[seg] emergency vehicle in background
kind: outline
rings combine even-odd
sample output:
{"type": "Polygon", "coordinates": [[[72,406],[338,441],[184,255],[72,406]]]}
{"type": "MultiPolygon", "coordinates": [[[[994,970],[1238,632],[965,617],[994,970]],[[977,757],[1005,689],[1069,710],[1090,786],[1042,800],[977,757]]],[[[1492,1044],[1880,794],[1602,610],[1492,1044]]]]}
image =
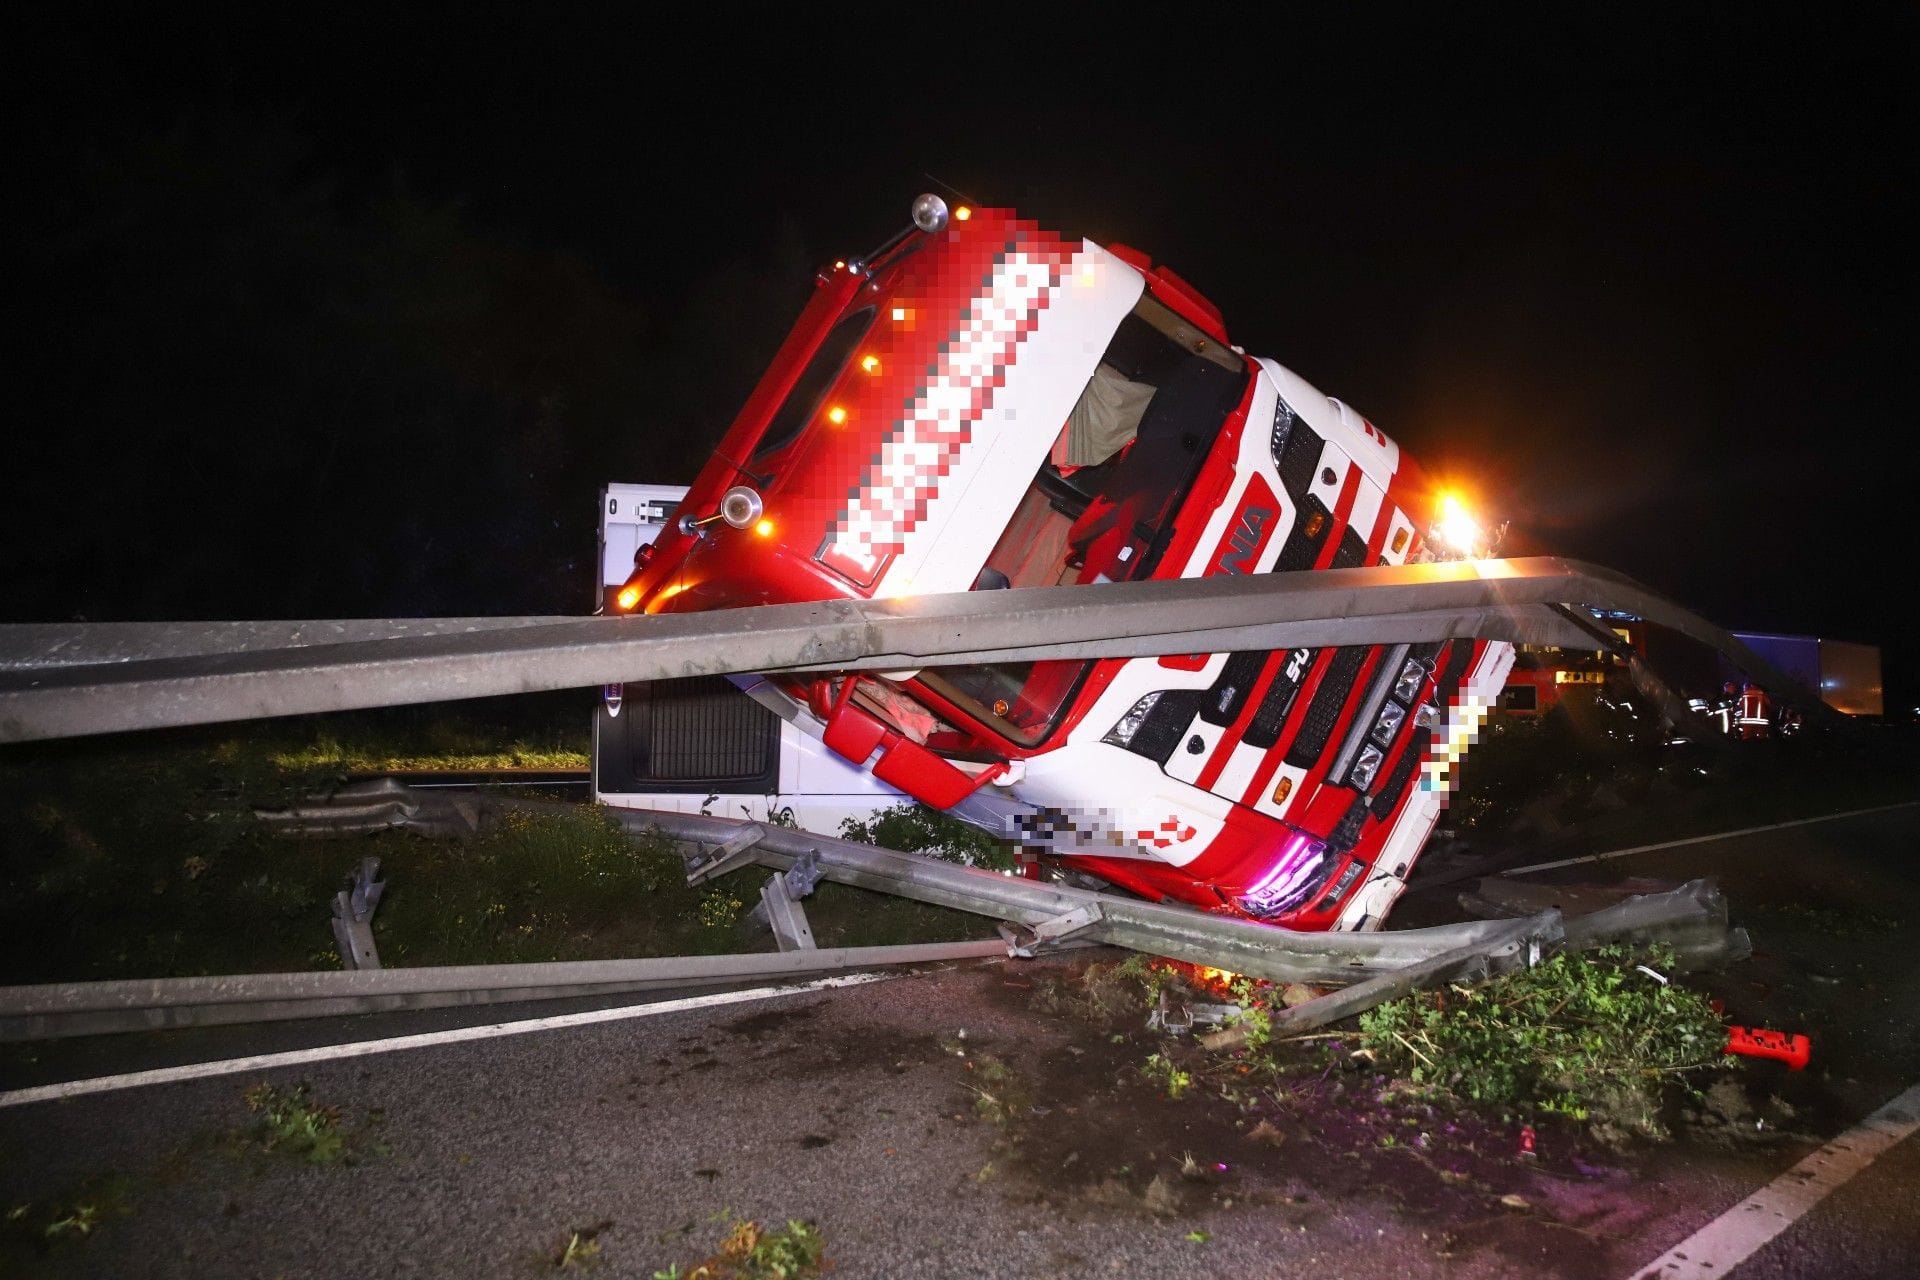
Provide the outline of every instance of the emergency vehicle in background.
{"type": "MultiPolygon", "coordinates": [[[[1286,573],[1482,554],[1475,525],[1375,425],[1272,360],[1251,358],[1229,341],[1220,313],[1182,278],[1133,249],[1064,238],[1004,210],[955,208],[923,195],[909,227],[870,256],[821,269],[810,304],[672,517],[634,551],[631,573],[609,592],[613,611],[670,613],[844,597],[867,598],[1231,574],[1286,573]]],[[[730,686],[628,688],[599,717],[597,794],[614,803],[686,805],[757,796],[811,826],[835,806],[909,796],[1025,846],[1051,869],[1081,872],[1142,895],[1307,930],[1378,928],[1437,821],[1454,769],[1502,686],[1513,656],[1506,644],[1468,641],[939,667],[902,672],[766,675],[737,697],[730,686]]]]}

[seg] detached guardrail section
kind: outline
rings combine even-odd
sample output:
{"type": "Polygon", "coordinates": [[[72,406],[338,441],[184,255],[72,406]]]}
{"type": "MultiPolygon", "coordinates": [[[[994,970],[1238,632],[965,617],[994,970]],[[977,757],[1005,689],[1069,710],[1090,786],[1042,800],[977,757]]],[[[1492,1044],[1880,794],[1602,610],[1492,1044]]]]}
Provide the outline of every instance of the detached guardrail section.
{"type": "MultiPolygon", "coordinates": [[[[1483,978],[1536,962],[1551,951],[1622,941],[1669,943],[1688,967],[1712,967],[1743,958],[1750,950],[1744,931],[1728,928],[1726,902],[1710,882],[1698,881],[1668,893],[1640,896],[1588,915],[1566,918],[1552,910],[1512,919],[1372,933],[1300,933],[1200,911],[1015,877],[812,833],[720,817],[610,808],[608,814],[635,838],[665,837],[689,847],[688,876],[694,883],[753,863],[774,871],[761,900],[780,951],[757,954],[63,983],[0,988],[0,1042],[513,1001],[631,994],[656,989],[762,981],[856,968],[1020,955],[1078,942],[1104,943],[1274,981],[1348,988],[1314,1003],[1333,1020],[1424,983],[1483,978]],[[1003,925],[1000,939],[907,946],[824,949],[814,947],[799,901],[820,878],[985,916],[1003,925]]],[[[464,834],[503,810],[552,811],[577,807],[558,801],[413,792],[397,782],[385,781],[354,786],[260,818],[287,833],[352,835],[383,826],[409,827],[431,835],[464,834]]]]}

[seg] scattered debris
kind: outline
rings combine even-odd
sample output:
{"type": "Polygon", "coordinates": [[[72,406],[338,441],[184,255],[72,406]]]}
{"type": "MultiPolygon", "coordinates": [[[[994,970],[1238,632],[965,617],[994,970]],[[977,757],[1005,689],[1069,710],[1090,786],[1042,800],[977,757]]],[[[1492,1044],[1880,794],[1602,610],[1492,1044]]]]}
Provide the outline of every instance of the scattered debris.
{"type": "Polygon", "coordinates": [[[1248,1139],[1278,1148],[1283,1145],[1286,1139],[1286,1135],[1268,1120],[1263,1118],[1247,1134],[1248,1139]]]}
{"type": "Polygon", "coordinates": [[[310,1087],[303,1081],[287,1089],[262,1082],[248,1089],[243,1096],[247,1109],[258,1116],[257,1135],[264,1150],[305,1157],[310,1163],[326,1164],[339,1162],[346,1154],[346,1136],[341,1127],[341,1113],[338,1107],[322,1106],[310,1100],[310,1087]]]}
{"type": "Polygon", "coordinates": [[[1141,1203],[1148,1212],[1158,1217],[1170,1217],[1180,1213],[1180,1201],[1173,1188],[1163,1175],[1156,1174],[1148,1184],[1141,1197],[1141,1203]]]}
{"type": "Polygon", "coordinates": [[[831,1265],[825,1255],[825,1241],[816,1222],[789,1219],[783,1228],[769,1231],[753,1220],[736,1221],[713,1255],[686,1268],[676,1264],[653,1273],[653,1280],[813,1280],[831,1265]]]}
{"type": "MultiPolygon", "coordinates": [[[[1702,1069],[1726,1065],[1726,1028],[1701,994],[1645,978],[1637,969],[1643,957],[1622,948],[1604,948],[1587,957],[1556,955],[1533,969],[1505,974],[1478,988],[1459,985],[1415,993],[1368,1011],[1359,1021],[1363,1043],[1381,1064],[1403,1072],[1415,1084],[1441,1089],[1472,1102],[1558,1113],[1650,1136],[1664,1134],[1660,1116],[1666,1086],[1702,1069]]],[[[1664,969],[1672,964],[1671,953],[1659,948],[1646,958],[1664,969]]]]}
{"type": "Polygon", "coordinates": [[[1764,1029],[1730,1026],[1728,1030],[1727,1052],[1744,1056],[1778,1060],[1787,1064],[1789,1070],[1798,1071],[1806,1067],[1810,1059],[1810,1041],[1807,1036],[1764,1029]]]}
{"type": "Polygon", "coordinates": [[[609,1220],[584,1227],[570,1229],[567,1239],[550,1259],[553,1270],[585,1270],[595,1268],[602,1260],[602,1247],[599,1237],[612,1228],[613,1223],[609,1220]]]}

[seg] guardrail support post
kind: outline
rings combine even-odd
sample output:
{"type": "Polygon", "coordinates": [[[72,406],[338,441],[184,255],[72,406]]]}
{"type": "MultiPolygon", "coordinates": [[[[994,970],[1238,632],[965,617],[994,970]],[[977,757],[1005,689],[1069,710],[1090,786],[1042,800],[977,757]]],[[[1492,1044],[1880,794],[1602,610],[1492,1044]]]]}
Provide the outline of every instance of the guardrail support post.
{"type": "Polygon", "coordinates": [[[792,892],[785,873],[769,878],[762,890],[760,904],[753,913],[754,919],[763,921],[771,927],[780,952],[814,950],[816,943],[802,905],[792,892]]]}
{"type": "Polygon", "coordinates": [[[756,861],[753,849],[766,833],[758,824],[749,824],[712,850],[693,855],[686,860],[688,886],[695,886],[756,861]]]}
{"type": "Polygon", "coordinates": [[[384,881],[376,879],[381,861],[376,855],[363,858],[352,876],[351,888],[337,892],[332,903],[332,927],[343,966],[352,970],[370,969],[377,970],[382,967],[371,930],[371,918],[384,890],[384,881]]]}

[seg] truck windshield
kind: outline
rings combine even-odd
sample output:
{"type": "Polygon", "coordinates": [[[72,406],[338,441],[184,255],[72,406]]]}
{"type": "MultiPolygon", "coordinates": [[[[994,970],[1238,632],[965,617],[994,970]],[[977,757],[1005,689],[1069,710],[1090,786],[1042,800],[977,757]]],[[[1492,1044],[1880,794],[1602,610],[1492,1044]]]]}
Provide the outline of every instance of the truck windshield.
{"type": "Polygon", "coordinates": [[[876,309],[871,304],[843,316],[826,335],[763,432],[750,462],[757,467],[770,455],[790,444],[817,412],[827,392],[837,380],[859,343],[873,323],[876,309]]]}
{"type": "MultiPolygon", "coordinates": [[[[1120,326],[976,583],[976,589],[1121,581],[1149,577],[1185,514],[1181,507],[1225,420],[1243,398],[1249,377],[1242,358],[1145,294],[1120,326]]],[[[927,669],[921,677],[931,688],[1011,740],[1030,747],[1045,738],[1092,664],[1078,659],[927,669]]]]}

